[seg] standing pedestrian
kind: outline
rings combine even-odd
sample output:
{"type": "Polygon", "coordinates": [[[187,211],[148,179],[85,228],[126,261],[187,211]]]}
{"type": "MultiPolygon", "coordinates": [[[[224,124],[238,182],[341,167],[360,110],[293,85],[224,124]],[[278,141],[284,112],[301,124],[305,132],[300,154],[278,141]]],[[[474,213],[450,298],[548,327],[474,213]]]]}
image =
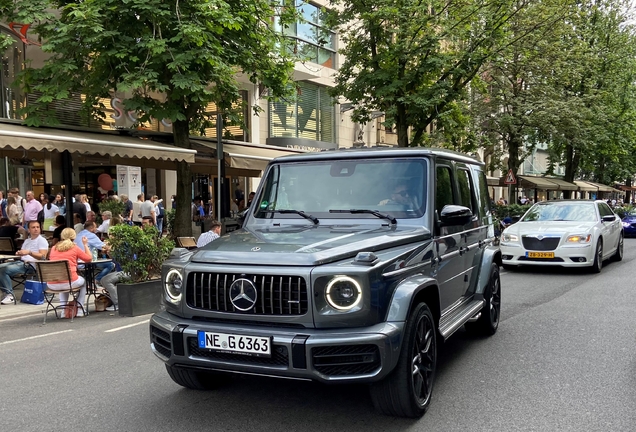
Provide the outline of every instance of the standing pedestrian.
{"type": "Polygon", "coordinates": [[[38,216],[39,212],[43,210],[42,204],[38,201],[35,198],[33,191],[27,191],[26,196],[26,205],[24,210],[22,223],[25,228],[27,228],[29,222],[34,221],[38,221],[38,216]]]}

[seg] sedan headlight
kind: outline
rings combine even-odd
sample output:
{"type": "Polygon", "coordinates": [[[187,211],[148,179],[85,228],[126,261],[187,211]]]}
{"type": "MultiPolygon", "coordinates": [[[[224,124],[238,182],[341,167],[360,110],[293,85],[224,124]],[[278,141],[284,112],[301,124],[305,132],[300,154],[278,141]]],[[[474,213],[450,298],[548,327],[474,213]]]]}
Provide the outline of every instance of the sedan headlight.
{"type": "Polygon", "coordinates": [[[517,235],[512,234],[508,233],[504,233],[502,236],[502,240],[505,242],[515,242],[519,240],[517,235]]]}
{"type": "Polygon", "coordinates": [[[183,283],[183,279],[182,275],[180,271],[176,269],[171,269],[167,274],[165,278],[165,289],[169,299],[174,303],[181,301],[183,283]]]}
{"type": "Polygon", "coordinates": [[[336,310],[345,311],[351,310],[359,304],[362,298],[362,290],[360,284],[353,278],[346,276],[339,276],[332,279],[327,285],[325,293],[328,304],[336,310]]]}
{"type": "Polygon", "coordinates": [[[590,234],[582,234],[580,235],[571,235],[567,237],[566,242],[569,243],[589,243],[592,239],[592,235],[590,234]]]}
{"type": "Polygon", "coordinates": [[[627,227],[626,228],[631,226],[631,223],[627,222],[624,222],[623,220],[622,225],[623,227],[627,227]]]}

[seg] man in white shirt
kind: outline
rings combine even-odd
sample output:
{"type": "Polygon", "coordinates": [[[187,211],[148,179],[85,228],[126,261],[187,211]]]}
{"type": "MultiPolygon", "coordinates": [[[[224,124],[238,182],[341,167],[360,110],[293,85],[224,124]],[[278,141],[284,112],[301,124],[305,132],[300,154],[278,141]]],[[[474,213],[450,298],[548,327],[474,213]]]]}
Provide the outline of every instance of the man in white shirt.
{"type": "Polygon", "coordinates": [[[45,259],[48,251],[49,246],[47,240],[40,235],[41,229],[39,222],[37,221],[30,221],[28,226],[29,236],[24,242],[21,249],[15,253],[22,258],[20,261],[13,261],[0,264],[0,289],[5,295],[0,303],[4,305],[15,303],[13,288],[11,277],[20,274],[35,274],[35,267],[31,264],[35,261],[45,259]]]}
{"type": "Polygon", "coordinates": [[[105,211],[101,214],[103,222],[97,229],[97,231],[101,233],[108,233],[109,228],[110,224],[110,220],[113,214],[109,211],[105,211]]]}
{"type": "Polygon", "coordinates": [[[140,211],[142,219],[145,217],[151,217],[153,221],[153,225],[157,226],[156,225],[156,212],[154,204],[150,199],[149,196],[145,201],[143,196],[141,198],[143,201],[140,206],[140,211]]]}
{"type": "Polygon", "coordinates": [[[198,238],[197,243],[197,247],[200,248],[204,246],[218,238],[219,238],[221,231],[221,227],[222,227],[221,223],[217,221],[213,221],[211,225],[210,231],[204,233],[198,238]]]}

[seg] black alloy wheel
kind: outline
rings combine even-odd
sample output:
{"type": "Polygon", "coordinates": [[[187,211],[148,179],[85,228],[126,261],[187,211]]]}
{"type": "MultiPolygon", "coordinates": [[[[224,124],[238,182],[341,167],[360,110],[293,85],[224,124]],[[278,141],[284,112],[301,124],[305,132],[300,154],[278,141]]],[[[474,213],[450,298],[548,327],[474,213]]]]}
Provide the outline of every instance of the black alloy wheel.
{"type": "Polygon", "coordinates": [[[594,261],[591,269],[593,273],[600,273],[602,269],[603,265],[603,242],[601,238],[600,237],[597,243],[596,251],[594,261]]]}
{"type": "Polygon", "coordinates": [[[622,232],[619,234],[619,238],[616,251],[612,258],[614,259],[612,260],[617,262],[622,261],[624,252],[624,235],[622,232]]]}
{"type": "Polygon", "coordinates": [[[430,404],[435,376],[437,359],[437,332],[435,320],[428,306],[424,303],[420,303],[414,309],[407,323],[399,360],[394,371],[382,381],[372,384],[370,388],[372,399],[377,410],[384,414],[399,417],[417,418],[424,415],[430,404]]]}

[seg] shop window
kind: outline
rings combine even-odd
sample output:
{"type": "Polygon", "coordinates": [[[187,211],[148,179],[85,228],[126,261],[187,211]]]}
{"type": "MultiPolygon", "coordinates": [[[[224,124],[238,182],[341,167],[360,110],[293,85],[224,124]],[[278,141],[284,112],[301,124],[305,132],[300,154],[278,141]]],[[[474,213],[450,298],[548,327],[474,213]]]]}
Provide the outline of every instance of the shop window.
{"type": "Polygon", "coordinates": [[[335,107],[332,99],[328,94],[326,88],[321,87],[306,83],[299,83],[299,88],[296,96],[293,101],[286,103],[282,101],[270,103],[269,117],[270,131],[270,137],[285,137],[302,138],[326,142],[335,142],[335,107]]]}

